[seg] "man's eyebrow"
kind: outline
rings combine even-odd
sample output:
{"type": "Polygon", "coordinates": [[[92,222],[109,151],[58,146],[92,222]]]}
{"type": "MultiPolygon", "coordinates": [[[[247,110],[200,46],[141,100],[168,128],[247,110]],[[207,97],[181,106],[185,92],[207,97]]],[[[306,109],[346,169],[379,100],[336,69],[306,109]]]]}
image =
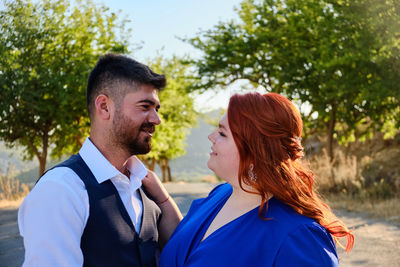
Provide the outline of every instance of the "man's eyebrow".
{"type": "MultiPolygon", "coordinates": [[[[148,99],[143,99],[145,100],[141,100],[137,103],[145,103],[149,104],[153,106],[157,104],[152,100],[148,99]]],[[[159,104],[155,107],[158,109],[160,108],[160,104],[159,104]]]]}

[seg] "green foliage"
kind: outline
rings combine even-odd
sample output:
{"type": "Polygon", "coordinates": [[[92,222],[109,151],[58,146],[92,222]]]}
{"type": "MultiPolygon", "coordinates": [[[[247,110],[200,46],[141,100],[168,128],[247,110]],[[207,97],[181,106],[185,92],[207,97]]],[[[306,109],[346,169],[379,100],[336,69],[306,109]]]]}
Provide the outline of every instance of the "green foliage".
{"type": "Polygon", "coordinates": [[[352,139],[365,137],[377,129],[383,129],[389,116],[400,126],[399,112],[392,113],[399,106],[400,92],[399,86],[400,74],[400,2],[395,0],[309,0],[305,1],[289,0],[266,0],[262,1],[244,0],[238,10],[240,21],[221,22],[212,28],[187,41],[203,52],[202,58],[194,62],[198,70],[196,87],[205,89],[225,87],[240,79],[245,79],[255,86],[263,86],[266,90],[281,93],[310,106],[309,112],[303,114],[307,129],[323,130],[328,133],[330,146],[328,154],[333,155],[332,145],[334,137],[341,136],[344,142],[352,139]]]}
{"type": "Polygon", "coordinates": [[[165,74],[167,77],[167,87],[159,94],[161,105],[159,112],[161,119],[161,124],[157,126],[152,141],[153,146],[152,151],[141,157],[148,161],[154,160],[158,162],[162,159],[173,159],[185,153],[185,140],[190,128],[196,124],[196,113],[194,109],[194,99],[188,94],[192,84],[191,80],[187,78],[189,66],[184,64],[181,60],[176,57],[169,59],[158,56],[148,65],[156,72],[165,74]]]}
{"type": "Polygon", "coordinates": [[[67,0],[46,0],[42,1],[17,0],[4,2],[4,7],[0,12],[0,137],[10,146],[19,145],[26,147],[26,158],[31,159],[36,156],[39,160],[41,166],[40,172],[44,171],[48,150],[51,145],[52,156],[60,157],[66,153],[76,152],[80,146],[82,138],[88,134],[88,120],[86,114],[85,88],[89,72],[97,60],[99,56],[108,51],[127,53],[129,30],[125,30],[125,20],[121,21],[117,20],[116,14],[110,12],[105,6],[97,5],[90,1],[78,1],[71,6],[67,0]]]}

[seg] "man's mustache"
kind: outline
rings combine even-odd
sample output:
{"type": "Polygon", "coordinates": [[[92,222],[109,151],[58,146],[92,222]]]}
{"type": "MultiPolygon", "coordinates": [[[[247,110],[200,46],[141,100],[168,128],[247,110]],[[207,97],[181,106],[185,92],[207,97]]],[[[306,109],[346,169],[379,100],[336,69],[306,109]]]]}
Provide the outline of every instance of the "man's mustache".
{"type": "Polygon", "coordinates": [[[151,123],[143,123],[140,128],[141,131],[146,131],[152,133],[154,133],[155,129],[155,124],[151,123]]]}

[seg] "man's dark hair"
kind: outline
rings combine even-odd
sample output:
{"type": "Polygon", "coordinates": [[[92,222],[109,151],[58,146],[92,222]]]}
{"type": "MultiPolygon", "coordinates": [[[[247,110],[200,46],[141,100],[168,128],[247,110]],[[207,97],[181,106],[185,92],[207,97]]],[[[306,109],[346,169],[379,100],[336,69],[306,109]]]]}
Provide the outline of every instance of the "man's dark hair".
{"type": "Polygon", "coordinates": [[[92,119],[92,116],[94,108],[94,101],[99,94],[104,94],[112,98],[115,102],[119,103],[128,92],[125,88],[129,87],[123,84],[130,85],[129,88],[134,88],[139,89],[139,85],[151,85],[160,91],[166,86],[166,80],[165,75],[161,75],[153,72],[149,67],[126,56],[112,53],[108,53],[100,58],[94,68],[91,72],[88,79],[86,98],[89,117],[92,119]]]}

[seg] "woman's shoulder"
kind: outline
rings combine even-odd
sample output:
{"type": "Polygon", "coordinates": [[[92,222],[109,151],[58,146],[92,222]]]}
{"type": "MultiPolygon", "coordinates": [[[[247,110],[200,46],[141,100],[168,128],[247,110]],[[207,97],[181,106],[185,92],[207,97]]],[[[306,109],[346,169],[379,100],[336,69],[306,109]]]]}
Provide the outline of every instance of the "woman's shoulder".
{"type": "Polygon", "coordinates": [[[278,247],[277,261],[280,263],[276,265],[288,266],[297,261],[306,264],[301,266],[318,266],[319,263],[323,262],[327,264],[319,266],[337,266],[337,259],[335,243],[331,235],[325,228],[312,218],[307,217],[298,213],[289,206],[281,201],[274,198],[269,201],[269,209],[267,213],[267,221],[273,229],[269,228],[270,232],[275,235],[278,247]]]}
{"type": "Polygon", "coordinates": [[[281,201],[275,198],[273,198],[268,201],[268,206],[267,211],[264,217],[265,219],[259,222],[269,227],[264,227],[265,231],[272,231],[275,238],[282,241],[291,235],[300,235],[304,234],[309,235],[314,234],[323,236],[331,239],[329,232],[314,219],[300,214],[288,205],[281,201]],[[305,231],[308,229],[310,231],[305,231]]]}
{"type": "Polygon", "coordinates": [[[297,212],[291,207],[285,203],[273,197],[268,202],[268,208],[266,216],[268,218],[272,218],[272,220],[277,220],[281,224],[285,224],[292,226],[289,228],[295,228],[301,225],[306,224],[312,224],[315,220],[306,216],[302,215],[297,212]]]}
{"type": "Polygon", "coordinates": [[[316,222],[312,222],[299,225],[289,233],[280,245],[276,259],[276,266],[282,266],[338,266],[338,260],[335,243],[329,232],[322,226],[316,222]]]}

